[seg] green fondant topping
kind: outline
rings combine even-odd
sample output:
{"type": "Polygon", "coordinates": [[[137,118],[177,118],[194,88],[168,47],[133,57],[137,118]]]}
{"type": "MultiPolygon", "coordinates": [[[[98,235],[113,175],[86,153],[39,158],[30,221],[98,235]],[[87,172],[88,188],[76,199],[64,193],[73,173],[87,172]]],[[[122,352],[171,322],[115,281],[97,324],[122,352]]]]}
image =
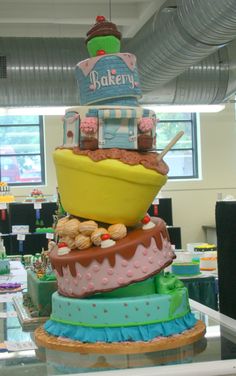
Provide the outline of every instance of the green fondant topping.
{"type": "Polygon", "coordinates": [[[110,36],[99,36],[95,37],[88,41],[87,46],[88,52],[91,57],[93,57],[97,56],[97,51],[100,50],[104,50],[106,54],[111,54],[120,52],[120,40],[114,36],[112,35],[108,35],[110,36]]]}
{"type": "Polygon", "coordinates": [[[162,294],[169,294],[172,292],[176,292],[176,290],[184,287],[184,286],[183,282],[178,279],[174,274],[170,273],[160,275],[157,279],[156,277],[156,285],[157,293],[162,294]]]}
{"type": "Polygon", "coordinates": [[[54,318],[51,314],[50,319],[53,321],[65,324],[70,324],[70,325],[86,327],[99,328],[103,328],[108,327],[112,328],[119,327],[125,327],[140,326],[156,324],[166,322],[177,319],[183,317],[189,313],[190,312],[188,308],[187,310],[178,315],[171,316],[166,320],[159,320],[140,322],[130,322],[127,324],[107,324],[109,325],[103,324],[96,324],[98,325],[92,324],[80,323],[76,323],[64,320],[61,320],[54,318]]]}

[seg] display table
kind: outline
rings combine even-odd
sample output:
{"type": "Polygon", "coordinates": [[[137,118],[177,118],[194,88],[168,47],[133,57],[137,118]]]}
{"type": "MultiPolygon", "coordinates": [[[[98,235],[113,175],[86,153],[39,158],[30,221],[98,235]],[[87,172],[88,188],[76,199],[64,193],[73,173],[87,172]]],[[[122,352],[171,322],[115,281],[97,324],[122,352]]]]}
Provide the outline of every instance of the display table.
{"type": "Polygon", "coordinates": [[[18,252],[25,254],[33,254],[41,252],[42,248],[46,249],[48,242],[48,240],[45,233],[41,233],[37,232],[37,228],[45,228],[52,227],[54,220],[53,216],[54,216],[57,210],[57,202],[43,202],[38,204],[42,207],[39,209],[36,208],[34,203],[26,203],[14,202],[6,205],[6,210],[4,210],[4,217],[0,216],[0,233],[2,233],[6,250],[8,255],[13,255],[18,252]],[[22,243],[22,251],[16,234],[17,233],[13,233],[13,226],[28,226],[28,231],[25,235],[25,239],[22,243]]]}
{"type": "Polygon", "coordinates": [[[217,278],[215,275],[205,274],[201,274],[201,275],[197,277],[185,278],[180,278],[188,289],[189,295],[190,298],[196,301],[205,305],[206,306],[215,310],[218,310],[218,297],[217,278]]]}
{"type": "MultiPolygon", "coordinates": [[[[190,300],[190,304],[193,311],[197,318],[202,320],[206,324],[207,330],[206,335],[202,341],[196,345],[191,345],[168,353],[164,351],[142,354],[124,354],[120,355],[67,353],[53,350],[37,349],[20,350],[10,352],[3,348],[0,354],[0,376],[18,376],[29,375],[46,376],[70,374],[79,374],[87,372],[92,375],[111,376],[132,376],[189,375],[213,376],[218,375],[235,375],[236,359],[236,321],[196,302],[190,300]],[[95,372],[97,366],[101,365],[102,362],[104,369],[99,368],[99,373],[95,372]],[[169,360],[163,363],[163,359],[169,360]]],[[[33,332],[25,332],[18,321],[17,317],[8,317],[4,318],[0,318],[0,343],[6,341],[11,341],[15,342],[19,345],[26,342],[31,342],[34,338],[33,332]]],[[[11,262],[11,275],[5,278],[9,281],[12,279],[25,281],[26,276],[24,270],[19,263],[11,262]]],[[[15,311],[11,299],[6,300],[2,299],[0,302],[0,312],[8,314],[15,311]]]]}

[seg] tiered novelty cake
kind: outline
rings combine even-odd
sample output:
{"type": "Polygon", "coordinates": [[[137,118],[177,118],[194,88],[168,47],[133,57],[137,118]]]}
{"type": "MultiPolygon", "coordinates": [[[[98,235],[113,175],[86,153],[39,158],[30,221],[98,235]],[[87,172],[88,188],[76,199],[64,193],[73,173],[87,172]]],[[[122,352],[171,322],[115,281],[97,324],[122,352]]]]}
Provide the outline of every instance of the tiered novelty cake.
{"type": "MultiPolygon", "coordinates": [[[[152,152],[155,147],[156,118],[154,113],[139,106],[137,101],[141,94],[135,56],[129,53],[120,53],[119,49],[121,36],[115,25],[99,15],[95,26],[88,32],[87,45],[91,58],[79,63],[76,68],[81,107],[69,109],[64,118],[64,144],[54,152],[54,157],[62,205],[69,215],[59,220],[56,229],[59,238],[59,242],[50,253],[50,259],[58,281],[58,292],[54,293],[52,299],[52,313],[49,321],[41,328],[36,331],[36,341],[46,346],[55,347],[63,345],[65,350],[72,345],[82,344],[81,351],[87,351],[86,345],[94,344],[101,351],[101,343],[105,352],[117,351],[111,345],[120,344],[122,350],[141,351],[142,344],[158,343],[161,339],[185,332],[198,331],[198,336],[202,336],[204,329],[190,312],[187,289],[173,274],[163,273],[164,268],[171,264],[175,256],[171,246],[165,223],[159,218],[153,221],[146,214],[147,210],[160,189],[166,183],[168,168],[158,153],[152,152]]],[[[177,346],[181,345],[180,336],[177,341],[177,346]]],[[[176,340],[172,338],[172,347],[176,340]]]]}

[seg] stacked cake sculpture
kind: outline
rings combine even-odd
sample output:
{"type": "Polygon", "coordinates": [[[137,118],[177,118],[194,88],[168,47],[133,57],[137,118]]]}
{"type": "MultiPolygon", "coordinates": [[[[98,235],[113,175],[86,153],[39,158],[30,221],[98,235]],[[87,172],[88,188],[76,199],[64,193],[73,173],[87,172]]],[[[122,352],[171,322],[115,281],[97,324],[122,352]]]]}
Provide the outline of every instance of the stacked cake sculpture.
{"type": "MultiPolygon", "coordinates": [[[[56,230],[59,241],[50,253],[50,260],[58,281],[58,291],[52,295],[52,313],[49,321],[36,331],[36,340],[47,347],[51,340],[56,347],[82,344],[82,351],[86,351],[85,344],[94,345],[106,352],[106,344],[112,352],[111,345],[120,344],[122,350],[124,345],[135,351],[134,343],[138,343],[138,352],[143,344],[158,343],[157,338],[169,338],[173,335],[194,330],[198,323],[190,310],[187,290],[173,274],[163,272],[164,268],[171,264],[175,257],[164,221],[159,218],[152,220],[146,213],[154,198],[167,180],[168,167],[158,153],[154,152],[157,120],[154,113],[140,107],[138,103],[141,93],[135,56],[129,53],[119,53],[121,35],[114,24],[108,21],[102,16],[98,16],[95,25],[88,33],[86,43],[91,57],[76,66],[76,75],[78,82],[81,106],[68,109],[64,118],[64,144],[55,150],[54,155],[59,190],[62,204],[68,215],[58,221],[56,230]]],[[[199,336],[203,336],[204,328],[201,328],[199,336]]]]}

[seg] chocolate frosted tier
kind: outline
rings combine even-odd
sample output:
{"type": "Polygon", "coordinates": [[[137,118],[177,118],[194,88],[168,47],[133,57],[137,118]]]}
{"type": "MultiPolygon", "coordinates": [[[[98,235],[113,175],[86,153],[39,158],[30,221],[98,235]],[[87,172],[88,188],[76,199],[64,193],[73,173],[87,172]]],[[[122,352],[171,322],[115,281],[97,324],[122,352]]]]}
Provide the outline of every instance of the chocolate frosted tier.
{"type": "Polygon", "coordinates": [[[92,160],[96,162],[107,159],[115,159],[120,161],[126,164],[132,165],[136,165],[140,164],[144,166],[145,168],[154,170],[158,172],[163,175],[167,175],[169,169],[166,163],[162,160],[158,161],[156,157],[160,154],[154,152],[150,153],[143,153],[135,151],[130,151],[123,149],[118,149],[114,148],[110,149],[85,150],[82,150],[78,147],[72,149],[74,153],[80,155],[85,155],[92,159],[92,160]]]}
{"type": "Polygon", "coordinates": [[[122,35],[121,34],[117,29],[116,25],[114,23],[104,20],[106,21],[98,22],[87,32],[87,36],[86,43],[93,38],[99,36],[105,36],[112,35],[119,39],[120,40],[122,35]]]}
{"type": "Polygon", "coordinates": [[[126,237],[116,242],[116,244],[108,248],[103,248],[94,246],[84,250],[73,250],[68,254],[59,256],[56,248],[50,254],[50,260],[58,281],[58,286],[60,294],[73,297],[81,297],[104,291],[110,291],[120,287],[128,285],[135,282],[144,280],[153,275],[158,273],[166,267],[171,264],[175,256],[170,243],[168,233],[164,221],[158,218],[153,229],[145,230],[140,228],[130,231],[126,237]]]}

